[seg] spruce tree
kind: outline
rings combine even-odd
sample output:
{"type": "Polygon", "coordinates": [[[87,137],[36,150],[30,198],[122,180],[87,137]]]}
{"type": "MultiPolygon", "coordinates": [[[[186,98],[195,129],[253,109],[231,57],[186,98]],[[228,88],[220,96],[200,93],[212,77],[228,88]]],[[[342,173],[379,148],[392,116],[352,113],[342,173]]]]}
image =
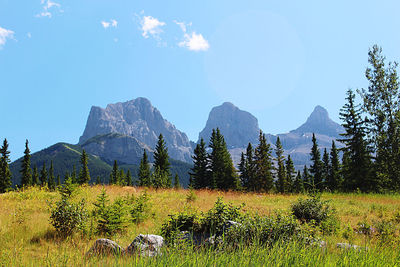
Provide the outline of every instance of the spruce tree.
{"type": "Polygon", "coordinates": [[[40,174],[40,182],[41,186],[45,186],[47,185],[48,175],[45,162],[44,161],[40,174]]]}
{"type": "Polygon", "coordinates": [[[33,183],[33,185],[38,185],[40,184],[39,175],[38,169],[36,165],[35,165],[33,169],[32,179],[33,183]]]}
{"type": "Polygon", "coordinates": [[[236,173],[230,154],[226,146],[226,143],[223,136],[218,128],[212,130],[212,134],[210,140],[210,144],[209,146],[212,150],[209,156],[210,168],[211,174],[212,188],[216,188],[222,190],[237,189],[239,185],[239,180],[236,173]]]}
{"type": "Polygon", "coordinates": [[[289,154],[286,163],[286,188],[287,188],[286,192],[293,192],[294,182],[295,177],[296,173],[293,162],[290,155],[289,154]]]}
{"type": "Polygon", "coordinates": [[[340,117],[343,122],[342,126],[344,127],[345,132],[340,136],[344,137],[338,141],[342,142],[345,146],[342,150],[348,158],[343,162],[344,166],[343,173],[345,189],[353,191],[358,188],[365,192],[366,191],[373,191],[383,186],[375,178],[372,174],[371,170],[372,164],[371,160],[370,149],[366,140],[367,136],[365,121],[361,118],[361,108],[355,104],[355,95],[351,89],[348,89],[346,98],[347,102],[340,111],[340,117]]]}
{"type": "Polygon", "coordinates": [[[314,183],[313,180],[312,176],[310,174],[308,169],[306,165],[305,165],[303,169],[302,179],[303,181],[305,191],[310,192],[313,188],[314,183]]]}
{"type": "Polygon", "coordinates": [[[139,186],[152,186],[151,181],[151,173],[150,166],[149,164],[147,155],[146,150],[144,150],[142,159],[141,160],[139,167],[139,172],[138,176],[139,180],[139,186]]]}
{"type": "Polygon", "coordinates": [[[302,176],[300,171],[298,171],[295,179],[293,185],[293,192],[296,193],[300,193],[304,192],[305,188],[304,190],[304,184],[302,176]]]}
{"type": "Polygon", "coordinates": [[[79,184],[82,184],[89,183],[90,179],[90,174],[88,166],[88,156],[85,150],[83,149],[81,156],[80,163],[81,163],[81,167],[79,179],[79,184]]]}
{"type": "Polygon", "coordinates": [[[180,187],[179,177],[177,173],[176,173],[174,177],[174,187],[175,189],[179,189],[181,186],[180,187]]]}
{"type": "Polygon", "coordinates": [[[96,178],[96,183],[95,181],[96,185],[100,185],[101,184],[101,180],[99,174],[96,178]]]}
{"type": "Polygon", "coordinates": [[[10,152],[8,149],[9,143],[8,145],[7,139],[4,139],[2,147],[0,149],[0,193],[3,193],[10,189],[12,184],[12,175],[9,166],[10,160],[9,156],[10,152]]]}
{"type": "Polygon", "coordinates": [[[201,138],[200,143],[196,145],[196,147],[194,150],[194,155],[192,156],[193,160],[193,168],[191,168],[191,172],[189,174],[191,177],[191,186],[196,189],[211,187],[212,187],[212,185],[210,175],[208,168],[208,155],[206,151],[206,145],[203,139],[204,138],[201,138]]]}
{"type": "Polygon", "coordinates": [[[77,183],[78,183],[76,168],[75,164],[74,163],[73,168],[71,175],[71,179],[72,183],[76,184],[77,183]]]}
{"type": "Polygon", "coordinates": [[[322,170],[323,184],[324,186],[322,187],[326,188],[326,182],[328,179],[329,174],[331,166],[329,155],[326,148],[325,147],[324,152],[322,158],[322,170]]]}
{"type": "Polygon", "coordinates": [[[276,149],[275,149],[277,168],[276,166],[277,171],[276,176],[277,174],[276,184],[276,188],[278,192],[283,193],[287,193],[288,191],[288,184],[285,166],[285,160],[283,155],[284,151],[279,137],[278,135],[276,143],[276,149]]]}
{"type": "Polygon", "coordinates": [[[399,78],[397,72],[398,63],[394,62],[385,63],[385,58],[382,54],[382,49],[375,44],[369,51],[368,56],[368,61],[370,65],[366,70],[365,75],[369,83],[368,89],[358,90],[363,100],[363,109],[368,113],[368,118],[370,135],[374,150],[375,160],[375,178],[365,181],[364,190],[370,191],[371,190],[379,191],[382,186],[394,190],[400,190],[400,89],[399,78]]]}
{"type": "Polygon", "coordinates": [[[162,186],[160,187],[171,187],[172,182],[171,178],[170,169],[168,150],[162,134],[160,134],[158,140],[157,144],[155,148],[154,157],[154,169],[158,172],[160,173],[153,177],[156,179],[161,179],[161,181],[155,181],[155,184],[160,185],[162,186]]]}
{"type": "Polygon", "coordinates": [[[118,180],[117,184],[122,186],[126,185],[126,177],[123,169],[120,169],[118,176],[118,180]]]}
{"type": "Polygon", "coordinates": [[[239,165],[240,179],[242,187],[248,191],[254,191],[256,190],[255,177],[255,171],[254,154],[254,150],[251,144],[252,143],[249,143],[246,150],[246,154],[242,153],[241,160],[240,164],[239,165]]]}
{"type": "Polygon", "coordinates": [[[316,189],[321,190],[323,189],[323,179],[322,181],[323,170],[320,152],[319,149],[316,138],[314,133],[313,132],[312,141],[313,145],[310,153],[311,157],[312,164],[310,167],[310,172],[312,176],[312,187],[316,189]]]}
{"type": "Polygon", "coordinates": [[[26,140],[25,147],[24,156],[21,165],[21,171],[20,169],[21,177],[21,186],[28,186],[32,185],[32,173],[30,157],[31,157],[30,152],[28,145],[28,140],[26,140]]]}
{"type": "Polygon", "coordinates": [[[342,181],[340,173],[340,164],[338,152],[336,145],[334,141],[332,141],[332,145],[330,153],[330,163],[331,163],[328,176],[326,183],[326,185],[330,190],[331,191],[336,191],[340,190],[342,183],[342,181]]]}
{"type": "Polygon", "coordinates": [[[131,172],[128,168],[128,170],[126,174],[126,180],[125,178],[126,182],[127,187],[128,186],[132,186],[132,177],[131,172]]]}
{"type": "Polygon", "coordinates": [[[269,144],[267,142],[265,136],[260,129],[259,138],[259,143],[255,150],[255,157],[254,155],[255,163],[255,184],[259,190],[266,192],[272,191],[273,187],[272,162],[271,149],[269,144]]]}
{"type": "Polygon", "coordinates": [[[61,185],[61,179],[59,173],[57,176],[57,184],[56,182],[57,186],[59,186],[61,185]]]}
{"type": "Polygon", "coordinates": [[[55,182],[54,169],[53,162],[51,159],[51,162],[49,170],[48,181],[48,185],[49,189],[54,190],[55,188],[55,182]]]}

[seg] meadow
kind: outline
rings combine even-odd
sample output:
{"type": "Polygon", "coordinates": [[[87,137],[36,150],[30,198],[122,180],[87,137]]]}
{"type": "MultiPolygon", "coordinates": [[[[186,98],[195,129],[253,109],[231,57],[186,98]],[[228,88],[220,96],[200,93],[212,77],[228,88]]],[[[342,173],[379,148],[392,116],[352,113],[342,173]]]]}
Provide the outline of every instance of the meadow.
{"type": "MultiPolygon", "coordinates": [[[[271,246],[240,246],[235,249],[221,251],[207,248],[194,249],[190,247],[164,247],[162,255],[153,258],[134,256],[118,256],[84,257],[97,238],[105,237],[93,233],[89,234],[76,233],[72,236],[64,239],[57,235],[49,220],[50,213],[49,204],[60,198],[59,194],[39,187],[33,187],[22,190],[0,194],[0,266],[146,266],[150,265],[159,266],[321,266],[400,266],[400,240],[399,236],[400,216],[400,194],[337,194],[323,193],[320,199],[329,200],[330,205],[336,209],[340,225],[334,234],[321,234],[321,239],[327,242],[327,247],[311,246],[294,241],[290,242],[279,242],[271,246]],[[368,249],[355,250],[351,249],[342,249],[335,247],[340,241],[361,246],[368,249]]],[[[80,186],[73,198],[86,200],[88,210],[93,209],[93,204],[104,187],[110,199],[127,196],[138,196],[146,191],[149,196],[150,210],[147,218],[139,224],[129,224],[126,230],[109,238],[126,248],[138,234],[160,234],[161,225],[168,219],[168,215],[186,210],[208,211],[212,207],[218,198],[222,197],[224,201],[237,205],[245,204],[242,211],[263,216],[272,216],[277,213],[289,214],[291,205],[300,198],[306,198],[306,195],[291,195],[227,192],[200,190],[193,191],[181,189],[151,189],[135,187],[104,186],[80,186]]]]}

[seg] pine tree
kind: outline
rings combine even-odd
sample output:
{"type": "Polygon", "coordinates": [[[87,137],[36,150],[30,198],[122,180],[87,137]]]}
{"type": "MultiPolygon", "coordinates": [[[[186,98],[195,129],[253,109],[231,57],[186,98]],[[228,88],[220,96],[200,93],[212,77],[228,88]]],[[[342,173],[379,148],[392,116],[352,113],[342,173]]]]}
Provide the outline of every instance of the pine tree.
{"type": "Polygon", "coordinates": [[[296,193],[301,193],[305,191],[303,179],[300,171],[298,171],[295,179],[293,185],[293,192],[296,193]]]}
{"type": "Polygon", "coordinates": [[[331,163],[327,180],[326,184],[328,188],[332,191],[336,191],[340,190],[342,183],[342,181],[340,173],[340,165],[338,151],[337,149],[334,141],[332,141],[332,145],[330,153],[330,161],[331,163]]]}
{"type": "Polygon", "coordinates": [[[323,186],[324,184],[323,188],[326,188],[326,182],[328,179],[329,174],[331,166],[329,155],[326,148],[325,147],[324,152],[322,158],[322,168],[323,186]]]}
{"type": "Polygon", "coordinates": [[[80,163],[81,163],[81,167],[79,179],[79,184],[89,183],[90,179],[90,174],[88,166],[88,156],[85,150],[83,149],[81,156],[80,163]]]}
{"type": "Polygon", "coordinates": [[[57,184],[56,182],[57,186],[59,186],[61,185],[61,179],[59,173],[57,176],[57,184]]]}
{"type": "Polygon", "coordinates": [[[194,155],[192,156],[193,160],[193,168],[191,168],[191,172],[189,174],[191,177],[191,184],[193,188],[198,189],[203,188],[212,187],[212,183],[210,181],[210,174],[208,168],[208,155],[206,151],[206,145],[203,139],[204,138],[201,138],[200,143],[196,145],[196,147],[194,150],[194,155]]]}
{"type": "Polygon", "coordinates": [[[306,165],[305,165],[303,169],[302,180],[303,180],[304,188],[307,192],[310,192],[313,188],[314,183],[312,178],[306,165]]]}
{"type": "Polygon", "coordinates": [[[165,181],[157,181],[154,183],[158,184],[162,184],[162,187],[171,187],[172,182],[171,178],[170,169],[168,150],[162,134],[160,134],[158,140],[157,144],[155,148],[154,157],[154,170],[158,169],[159,175],[153,176],[157,179],[159,178],[163,180],[168,179],[165,181]]]}
{"type": "Polygon", "coordinates": [[[139,167],[139,175],[138,173],[139,179],[139,186],[152,186],[151,181],[151,173],[147,155],[146,150],[144,150],[142,159],[141,160],[139,167]]]}
{"type": "Polygon", "coordinates": [[[36,165],[35,165],[33,169],[32,180],[34,185],[38,185],[40,184],[39,175],[38,169],[36,165]]]}
{"type": "Polygon", "coordinates": [[[131,171],[128,169],[126,176],[126,185],[128,186],[132,186],[132,180],[131,171]]]}
{"type": "MultiPolygon", "coordinates": [[[[365,75],[369,83],[368,89],[363,89],[358,91],[363,99],[363,109],[368,113],[368,118],[370,135],[374,150],[375,160],[375,168],[376,173],[374,179],[365,180],[365,186],[360,189],[369,191],[372,190],[379,191],[382,186],[391,189],[400,190],[400,103],[399,78],[396,70],[398,65],[396,62],[390,62],[386,65],[385,58],[382,54],[382,49],[375,44],[368,54],[368,61],[371,66],[366,69],[365,75]]],[[[353,158],[351,154],[349,158],[353,158]]]]}
{"type": "Polygon", "coordinates": [[[41,186],[43,186],[47,185],[48,174],[47,171],[45,162],[44,161],[40,174],[40,182],[41,186]]]}
{"type": "Polygon", "coordinates": [[[120,169],[118,176],[118,180],[117,184],[120,185],[124,186],[125,184],[126,186],[126,177],[123,169],[120,169]]]}
{"type": "Polygon", "coordinates": [[[249,143],[246,150],[246,154],[242,153],[241,157],[241,161],[239,165],[240,179],[242,187],[248,191],[254,191],[256,190],[255,177],[255,171],[254,154],[254,150],[251,144],[252,143],[249,143]]]}
{"type": "Polygon", "coordinates": [[[311,157],[312,164],[310,167],[310,172],[312,176],[312,187],[322,191],[323,188],[323,182],[322,177],[323,173],[322,166],[321,157],[317,142],[315,135],[316,134],[313,134],[312,141],[313,145],[310,153],[311,157]]]}
{"type": "Polygon", "coordinates": [[[96,178],[96,183],[95,181],[96,185],[100,185],[101,184],[101,180],[99,174],[96,178]]]}
{"type": "Polygon", "coordinates": [[[21,174],[21,186],[28,186],[32,185],[32,172],[30,158],[31,157],[30,152],[28,145],[28,140],[26,140],[25,147],[24,156],[21,164],[21,168],[20,172],[21,174]]]}
{"type": "Polygon", "coordinates": [[[283,155],[284,151],[279,137],[278,135],[276,143],[276,149],[275,149],[277,168],[276,166],[277,171],[276,176],[277,174],[276,187],[277,191],[281,193],[287,193],[288,191],[288,184],[285,166],[284,162],[285,160],[283,155]]]}
{"type": "Polygon", "coordinates": [[[267,192],[271,191],[273,188],[272,162],[271,149],[269,144],[267,144],[265,135],[260,130],[259,137],[259,143],[255,150],[255,157],[254,155],[255,163],[255,185],[257,185],[258,190],[261,190],[267,192]]]}
{"type": "Polygon", "coordinates": [[[179,177],[177,173],[176,173],[174,177],[174,188],[177,189],[181,188],[179,180],[179,177]]]}
{"type": "Polygon", "coordinates": [[[287,191],[285,192],[293,192],[294,182],[295,177],[296,173],[293,162],[290,155],[289,154],[286,163],[286,180],[287,186],[286,184],[287,191]]]}
{"type": "Polygon", "coordinates": [[[355,104],[355,95],[352,90],[348,89],[346,98],[347,102],[340,111],[340,117],[343,122],[342,126],[344,127],[345,133],[341,134],[343,138],[339,140],[346,146],[342,150],[348,158],[343,163],[343,169],[344,185],[347,190],[353,191],[358,188],[364,191],[373,191],[381,186],[372,174],[371,169],[372,164],[371,160],[370,149],[366,140],[366,135],[367,137],[365,122],[361,117],[361,108],[355,104]]]}
{"type": "Polygon", "coordinates": [[[73,184],[74,182],[74,184],[78,183],[77,176],[76,168],[75,163],[73,166],[73,170],[71,174],[71,180],[73,184]]]}
{"type": "Polygon", "coordinates": [[[55,182],[54,169],[53,162],[52,160],[50,166],[49,170],[48,183],[48,187],[53,190],[55,189],[55,182]]]}
{"type": "Polygon", "coordinates": [[[10,189],[12,184],[11,178],[12,180],[12,175],[9,167],[10,159],[9,157],[10,151],[7,150],[9,145],[6,138],[5,140],[4,138],[3,145],[0,149],[0,193],[3,193],[10,189]]]}
{"type": "Polygon", "coordinates": [[[226,143],[223,136],[218,128],[212,130],[212,134],[210,140],[210,144],[209,146],[212,150],[209,156],[210,167],[211,175],[212,187],[223,190],[236,189],[239,185],[239,181],[229,152],[226,146],[226,143]]]}

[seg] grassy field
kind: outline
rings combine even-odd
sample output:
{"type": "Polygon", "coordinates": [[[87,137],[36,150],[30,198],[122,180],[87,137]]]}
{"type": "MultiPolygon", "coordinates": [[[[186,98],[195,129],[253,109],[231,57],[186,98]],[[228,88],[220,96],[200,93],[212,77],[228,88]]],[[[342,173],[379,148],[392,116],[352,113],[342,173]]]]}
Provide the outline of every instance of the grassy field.
{"type": "MultiPolygon", "coordinates": [[[[53,228],[49,222],[49,202],[57,200],[60,196],[55,192],[50,192],[36,188],[30,188],[20,192],[11,192],[0,195],[0,266],[102,266],[106,265],[139,266],[155,265],[160,266],[257,266],[264,265],[289,266],[293,265],[306,266],[400,266],[400,244],[397,229],[400,225],[400,195],[348,194],[323,194],[322,199],[329,200],[332,206],[336,208],[340,221],[340,229],[336,234],[321,237],[328,243],[326,248],[312,247],[294,242],[267,247],[252,246],[222,252],[214,250],[197,250],[181,248],[165,248],[162,256],[153,258],[139,257],[115,256],[85,258],[85,254],[97,238],[103,236],[77,234],[64,240],[57,237],[53,228]],[[378,235],[374,234],[370,236],[356,233],[361,224],[370,225],[374,228],[383,219],[392,221],[391,227],[397,228],[394,234],[384,240],[378,235]],[[368,251],[341,250],[335,247],[337,242],[346,242],[368,247],[368,251]]],[[[210,191],[204,190],[191,192],[187,190],[158,190],[148,189],[151,205],[150,217],[138,225],[130,224],[125,233],[115,235],[111,238],[125,248],[140,233],[159,234],[162,223],[167,219],[169,214],[189,209],[204,211],[212,208],[218,197],[223,197],[224,201],[239,205],[245,203],[243,210],[249,213],[270,216],[278,210],[284,213],[289,213],[291,204],[304,195],[283,195],[210,191]]],[[[92,209],[97,196],[102,190],[102,186],[88,186],[79,188],[74,198],[79,199],[84,198],[88,204],[88,208],[92,209]]],[[[105,189],[111,200],[119,196],[139,195],[146,189],[130,187],[106,186],[105,189]]]]}

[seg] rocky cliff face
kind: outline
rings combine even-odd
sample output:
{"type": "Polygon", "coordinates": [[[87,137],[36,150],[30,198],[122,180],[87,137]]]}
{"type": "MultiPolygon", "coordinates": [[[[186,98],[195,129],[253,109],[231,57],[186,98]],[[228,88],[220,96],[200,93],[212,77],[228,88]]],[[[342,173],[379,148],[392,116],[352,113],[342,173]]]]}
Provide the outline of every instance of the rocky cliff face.
{"type": "Polygon", "coordinates": [[[138,141],[153,149],[155,147],[159,134],[163,134],[165,140],[167,145],[170,157],[182,161],[191,162],[191,158],[192,148],[188,138],[185,133],[179,131],[171,123],[164,119],[159,111],[151,105],[150,101],[145,98],[138,98],[133,100],[122,103],[110,104],[104,109],[99,107],[92,107],[87,121],[86,127],[82,136],[80,137],[79,144],[83,144],[92,137],[112,133],[117,133],[133,137],[138,141]]]}
{"type": "Polygon", "coordinates": [[[205,128],[199,133],[199,141],[202,137],[207,144],[212,133],[212,129],[219,128],[224,137],[229,149],[247,147],[248,143],[257,143],[259,132],[258,120],[251,114],[249,112],[243,111],[238,108],[231,103],[225,101],[221,106],[215,107],[210,112],[205,128]]]}
{"type": "Polygon", "coordinates": [[[143,152],[145,149],[151,162],[153,159],[153,152],[151,148],[145,144],[139,141],[135,138],[130,136],[124,135],[117,133],[109,133],[111,134],[99,135],[91,138],[82,144],[81,143],[81,147],[91,154],[99,157],[103,160],[109,164],[113,164],[115,159],[120,164],[131,164],[138,165],[143,155],[143,152]]]}

